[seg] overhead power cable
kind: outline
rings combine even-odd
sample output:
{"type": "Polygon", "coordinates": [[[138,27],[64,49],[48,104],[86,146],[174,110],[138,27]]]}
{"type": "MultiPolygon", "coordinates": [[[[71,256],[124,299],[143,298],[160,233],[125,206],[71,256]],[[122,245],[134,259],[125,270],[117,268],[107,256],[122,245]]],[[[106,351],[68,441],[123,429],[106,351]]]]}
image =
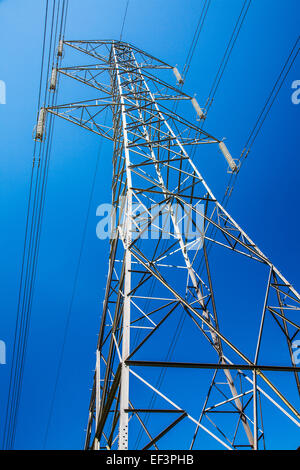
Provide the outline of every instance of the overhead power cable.
{"type": "Polygon", "coordinates": [[[185,79],[190,67],[193,56],[199,40],[200,35],[202,31],[203,27],[211,1],[212,0],[205,0],[205,1],[202,8],[193,38],[190,46],[185,64],[183,69],[183,73],[184,79],[185,79]]]}
{"type": "MultiPolygon", "coordinates": [[[[23,312],[21,308],[23,297],[25,277],[27,263],[28,237],[29,239],[31,229],[30,218],[32,210],[32,196],[34,191],[34,187],[36,175],[35,158],[34,156],[31,173],[28,202],[25,231],[25,236],[21,269],[21,274],[18,301],[16,325],[14,335],[14,341],[12,359],[12,365],[10,373],[10,377],[8,395],[4,425],[2,448],[5,449],[9,446],[11,438],[12,422],[15,410],[15,394],[18,393],[18,381],[17,377],[20,360],[19,347],[20,338],[22,337],[22,328],[24,320],[23,316],[23,312]]],[[[40,81],[38,97],[38,110],[40,106],[42,87],[44,68],[46,42],[49,10],[49,1],[47,0],[46,4],[44,26],[41,64],[40,81]]],[[[36,141],[34,144],[34,154],[35,156],[36,145],[36,141]]]]}
{"type": "Polygon", "coordinates": [[[122,40],[123,32],[126,19],[127,15],[128,8],[129,2],[129,0],[127,0],[127,1],[124,14],[121,30],[120,35],[120,41],[122,40]]]}
{"type": "Polygon", "coordinates": [[[233,49],[235,45],[248,12],[252,0],[245,0],[243,4],[242,8],[236,22],[232,33],[223,56],[221,62],[209,93],[208,99],[207,100],[208,106],[207,113],[213,102],[222,78],[230,57],[233,49]]]}
{"type": "Polygon", "coordinates": [[[298,36],[293,46],[291,51],[282,68],[261,111],[253,127],[245,144],[241,157],[246,158],[258,135],[265,121],[285,80],[290,70],[294,63],[299,52],[300,36],[298,36]]]}
{"type": "MultiPolygon", "coordinates": [[[[10,376],[9,389],[4,426],[3,443],[3,449],[12,449],[14,445],[18,415],[23,379],[29,332],[32,305],[42,224],[50,156],[53,129],[52,115],[45,126],[49,137],[46,144],[42,141],[39,145],[34,141],[33,163],[30,183],[23,255],[22,261],[16,324],[14,336],[14,342],[12,364],[10,376]]],[[[54,104],[54,95],[50,98],[48,94],[47,80],[51,58],[54,54],[54,45],[57,38],[58,10],[63,15],[66,10],[67,0],[62,0],[62,7],[60,11],[61,0],[53,0],[52,7],[52,15],[50,16],[51,3],[47,0],[46,5],[40,79],[38,98],[38,109],[40,108],[43,86],[45,86],[44,107],[47,102],[54,104]],[[48,62],[46,72],[45,67],[46,51],[48,47],[48,62]],[[50,40],[47,48],[47,36],[50,40]],[[48,25],[50,17],[50,25],[48,25]]]]}
{"type": "MultiPolygon", "coordinates": [[[[250,133],[238,162],[239,171],[248,155],[266,119],[269,114],[278,94],[284,83],[298,55],[300,48],[300,36],[298,36],[289,54],[278,75],[265,103],[264,104],[250,133]]],[[[226,208],[235,186],[239,172],[236,172],[230,175],[226,190],[221,202],[224,208],[226,208]]],[[[200,273],[202,271],[204,262],[202,261],[199,266],[200,273]]],[[[216,229],[212,229],[212,237],[214,233],[216,229]]],[[[209,253],[212,245],[207,248],[209,253]]]]}
{"type": "MultiPolygon", "coordinates": [[[[268,96],[266,101],[263,106],[249,135],[242,152],[238,162],[239,170],[247,157],[267,117],[268,116],[275,101],[297,57],[300,49],[300,36],[298,36],[285,62],[282,67],[268,96]]],[[[224,200],[227,206],[227,200],[231,196],[237,177],[238,173],[236,173],[231,175],[230,183],[227,188],[227,191],[224,196],[224,200]]]]}

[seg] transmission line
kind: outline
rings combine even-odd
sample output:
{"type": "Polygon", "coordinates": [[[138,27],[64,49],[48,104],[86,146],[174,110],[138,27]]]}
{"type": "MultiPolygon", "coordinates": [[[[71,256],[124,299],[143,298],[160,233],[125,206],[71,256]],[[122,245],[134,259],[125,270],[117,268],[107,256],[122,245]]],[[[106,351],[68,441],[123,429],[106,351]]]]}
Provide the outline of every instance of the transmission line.
{"type": "Polygon", "coordinates": [[[207,112],[212,104],[221,80],[222,78],[230,57],[237,40],[251,4],[251,0],[245,0],[239,15],[228,43],[222,59],[218,70],[214,80],[207,99],[208,107],[207,112]]]}
{"type": "MultiPolygon", "coordinates": [[[[22,262],[16,325],[15,329],[12,365],[10,379],[3,439],[3,448],[9,449],[13,448],[14,444],[23,378],[29,331],[32,304],[36,272],[40,238],[46,190],[53,128],[51,117],[47,127],[50,137],[46,146],[42,142],[37,150],[37,142],[34,143],[33,162],[30,183],[23,255],[22,262]]],[[[54,58],[54,48],[57,32],[58,13],[61,4],[60,0],[56,9],[57,0],[53,0],[51,22],[49,33],[50,41],[48,52],[48,60],[47,71],[48,73],[52,54],[54,58]]],[[[42,92],[46,53],[46,42],[50,9],[49,1],[47,0],[46,5],[42,54],[40,81],[38,97],[38,106],[40,106],[42,92]]],[[[61,12],[62,21],[61,25],[65,25],[65,16],[68,1],[63,0],[61,12]]],[[[44,103],[48,101],[47,80],[45,84],[46,89],[44,97],[44,103]]],[[[50,101],[54,102],[54,95],[50,101]]]]}
{"type": "Polygon", "coordinates": [[[199,40],[200,35],[202,31],[203,27],[211,1],[212,0],[205,0],[205,1],[202,8],[193,38],[188,52],[185,64],[183,69],[183,73],[184,79],[185,79],[190,67],[193,56],[199,40]]]}
{"type": "MultiPolygon", "coordinates": [[[[7,404],[6,409],[6,414],[4,428],[3,442],[2,446],[5,450],[10,441],[12,429],[12,422],[15,406],[15,394],[17,391],[16,376],[20,359],[19,354],[19,344],[22,333],[23,317],[23,312],[20,308],[25,274],[26,256],[27,248],[28,232],[30,225],[30,216],[32,199],[32,195],[35,173],[35,158],[34,156],[33,161],[30,182],[28,204],[27,210],[24,245],[21,269],[21,274],[19,291],[17,313],[16,328],[15,326],[13,353],[12,358],[12,367],[11,369],[7,404]]],[[[45,56],[45,46],[47,33],[48,17],[49,1],[47,0],[46,5],[43,40],[41,66],[39,91],[38,96],[38,110],[40,105],[45,56]]],[[[35,156],[36,145],[36,141],[34,144],[34,154],[35,156]]]]}
{"type": "Polygon", "coordinates": [[[127,13],[129,2],[129,0],[127,0],[127,1],[124,14],[121,30],[120,35],[120,41],[122,40],[123,32],[126,19],[127,13]]]}
{"type": "Polygon", "coordinates": [[[294,63],[299,52],[299,48],[298,44],[300,40],[300,36],[298,36],[294,44],[290,53],[283,66],[265,103],[253,127],[245,144],[244,149],[242,153],[242,157],[246,158],[258,135],[266,118],[268,115],[281,88],[290,70],[294,63]]]}
{"type": "MultiPolygon", "coordinates": [[[[265,103],[262,108],[244,146],[244,148],[238,161],[239,171],[231,174],[228,182],[227,187],[222,199],[221,203],[225,209],[226,208],[233,191],[236,184],[239,172],[253,145],[267,117],[268,116],[278,94],[284,83],[289,72],[295,61],[300,49],[298,45],[300,40],[300,36],[298,36],[289,54],[278,75],[265,103]]],[[[200,273],[204,268],[204,262],[202,259],[199,266],[200,273]]],[[[210,252],[212,245],[209,245],[208,249],[208,253],[210,252]]],[[[212,229],[212,234],[213,236],[216,230],[212,229]]]]}

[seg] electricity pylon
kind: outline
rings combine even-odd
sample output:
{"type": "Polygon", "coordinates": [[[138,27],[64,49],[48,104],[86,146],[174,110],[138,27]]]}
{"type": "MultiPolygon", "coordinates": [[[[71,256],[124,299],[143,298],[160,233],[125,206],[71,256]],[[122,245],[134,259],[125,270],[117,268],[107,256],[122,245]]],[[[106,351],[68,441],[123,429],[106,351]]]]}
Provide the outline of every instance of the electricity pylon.
{"type": "Polygon", "coordinates": [[[168,84],[162,76],[173,70],[179,86],[183,81],[177,69],[131,45],[120,41],[97,40],[93,41],[65,41],[59,45],[58,54],[62,55],[63,48],[93,58],[94,64],[56,68],[52,72],[50,88],[55,91],[58,74],[76,80],[97,90],[98,98],[41,109],[35,138],[42,141],[47,112],[74,123],[113,142],[112,206],[110,248],[106,289],[96,355],[96,365],[84,449],[156,449],[237,448],[264,449],[266,437],[280,427],[281,440],[284,423],[300,426],[300,416],[296,406],[300,389],[297,353],[299,326],[299,294],[217,200],[190,157],[197,146],[204,155],[208,144],[218,146],[229,164],[229,171],[236,172],[238,167],[222,141],[203,130],[202,121],[206,116],[194,97],[183,93],[181,87],[168,84]],[[175,111],[179,103],[193,104],[198,123],[184,118],[175,111]],[[107,123],[107,111],[111,111],[112,121],[107,123]],[[246,290],[241,287],[244,277],[246,290]]]}

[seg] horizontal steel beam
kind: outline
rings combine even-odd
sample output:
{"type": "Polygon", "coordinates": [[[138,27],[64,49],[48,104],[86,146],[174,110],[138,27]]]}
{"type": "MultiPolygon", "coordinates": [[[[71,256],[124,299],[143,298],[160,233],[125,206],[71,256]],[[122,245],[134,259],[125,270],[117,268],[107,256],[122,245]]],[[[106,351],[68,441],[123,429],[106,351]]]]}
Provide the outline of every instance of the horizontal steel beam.
{"type": "Polygon", "coordinates": [[[128,366],[142,366],[170,368],[186,368],[209,369],[218,369],[249,370],[253,371],[257,370],[270,371],[293,372],[300,372],[300,367],[284,366],[263,365],[241,364],[231,364],[209,363],[202,363],[180,362],[156,361],[130,360],[125,361],[128,366]]]}

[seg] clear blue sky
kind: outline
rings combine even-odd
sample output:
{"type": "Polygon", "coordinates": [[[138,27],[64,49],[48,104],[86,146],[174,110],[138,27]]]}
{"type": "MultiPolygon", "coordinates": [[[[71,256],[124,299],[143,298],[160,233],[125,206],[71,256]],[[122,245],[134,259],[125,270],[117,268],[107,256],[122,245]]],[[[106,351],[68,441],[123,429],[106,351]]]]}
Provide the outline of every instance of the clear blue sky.
{"type": "MultiPolygon", "coordinates": [[[[16,449],[38,449],[42,446],[68,307],[70,299],[91,183],[99,146],[99,138],[59,122],[55,132],[37,279],[16,442],[16,449]]],[[[32,162],[32,132],[36,119],[45,2],[40,0],[1,0],[0,5],[0,24],[1,54],[0,79],[5,81],[7,88],[7,105],[0,105],[0,145],[1,263],[0,273],[1,297],[0,338],[7,343],[7,365],[0,365],[0,418],[2,423],[5,408],[12,352],[29,180],[32,162]]],[[[291,103],[291,83],[300,78],[298,57],[241,172],[229,206],[229,211],[296,288],[300,289],[299,262],[299,129],[300,107],[291,103]]],[[[215,136],[226,137],[233,156],[239,156],[259,112],[299,32],[300,5],[298,0],[260,0],[253,1],[219,88],[205,127],[215,136]]],[[[101,149],[100,164],[76,295],[47,447],[59,449],[78,449],[83,445],[93,373],[99,318],[104,292],[108,243],[96,239],[96,208],[101,202],[110,202],[111,146],[105,142],[101,149]]],[[[123,38],[182,70],[202,5],[199,0],[130,0],[123,38]]],[[[184,87],[191,94],[196,93],[199,102],[204,104],[234,24],[242,5],[242,0],[213,0],[184,87]]],[[[119,38],[126,1],[71,0],[65,39],[88,39],[119,38]]],[[[222,196],[227,176],[226,167],[220,155],[216,154],[215,159],[196,161],[199,169],[218,196],[222,196]]],[[[296,448],[300,440],[295,428],[288,428],[290,439],[286,447],[296,448]]],[[[278,429],[268,447],[281,448],[281,433],[278,429]]]]}

